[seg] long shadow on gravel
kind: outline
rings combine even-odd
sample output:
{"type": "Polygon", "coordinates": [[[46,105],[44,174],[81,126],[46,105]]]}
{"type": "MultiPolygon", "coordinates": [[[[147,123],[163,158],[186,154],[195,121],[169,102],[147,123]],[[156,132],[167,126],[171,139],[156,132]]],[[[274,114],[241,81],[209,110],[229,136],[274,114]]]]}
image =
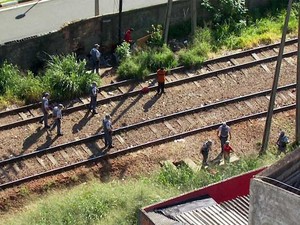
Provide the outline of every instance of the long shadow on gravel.
{"type": "Polygon", "coordinates": [[[38,127],[35,132],[25,139],[23,143],[23,148],[22,146],[23,152],[22,150],[21,154],[25,152],[25,150],[29,149],[46,131],[47,130],[42,127],[38,127]]]}
{"type": "Polygon", "coordinates": [[[93,116],[92,112],[91,114],[90,111],[87,111],[83,118],[77,123],[75,124],[74,125],[72,129],[72,133],[74,134],[79,132],[87,123],[93,116]]]}
{"type": "Polygon", "coordinates": [[[158,94],[154,95],[148,102],[147,101],[143,107],[144,111],[144,112],[148,112],[151,107],[156,103],[161,96],[161,94],[158,94]]]}
{"type": "Polygon", "coordinates": [[[50,134],[48,133],[47,132],[46,141],[46,142],[39,146],[38,145],[37,151],[50,147],[58,138],[58,136],[56,136],[52,139],[50,134]]]}

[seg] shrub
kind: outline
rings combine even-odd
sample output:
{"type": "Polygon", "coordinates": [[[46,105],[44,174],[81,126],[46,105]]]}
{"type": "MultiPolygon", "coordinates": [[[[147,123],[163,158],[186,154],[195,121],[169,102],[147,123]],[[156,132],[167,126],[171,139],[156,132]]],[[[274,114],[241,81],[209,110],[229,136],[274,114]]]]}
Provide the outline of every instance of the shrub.
{"type": "Polygon", "coordinates": [[[173,52],[166,46],[168,45],[163,45],[163,47],[156,51],[153,51],[153,53],[150,52],[149,57],[150,55],[148,67],[151,72],[155,72],[158,68],[163,67],[170,69],[177,66],[178,64],[178,63],[173,52]]]}
{"type": "Polygon", "coordinates": [[[121,61],[127,58],[128,57],[130,57],[130,44],[124,41],[123,43],[122,41],[122,44],[117,46],[116,51],[117,57],[118,55],[118,60],[121,61]]]}
{"type": "Polygon", "coordinates": [[[74,55],[69,55],[65,56],[53,56],[48,63],[45,75],[43,78],[46,88],[47,86],[51,90],[51,94],[55,99],[59,100],[63,100],[72,99],[83,95],[88,93],[88,89],[92,81],[100,82],[100,79],[97,74],[91,73],[90,75],[85,69],[86,65],[86,61],[75,62],[77,61],[74,55]]]}
{"type": "Polygon", "coordinates": [[[136,56],[134,57],[125,59],[118,68],[117,72],[120,79],[138,79],[140,80],[144,78],[149,72],[145,66],[146,65],[141,64],[136,58],[138,57],[136,56]]]}
{"type": "Polygon", "coordinates": [[[200,66],[203,62],[208,57],[208,53],[212,50],[211,44],[212,40],[211,33],[208,28],[203,28],[205,29],[197,29],[191,44],[189,45],[187,49],[183,49],[179,51],[178,56],[179,54],[179,63],[185,66],[200,66]]]}
{"type": "Polygon", "coordinates": [[[18,83],[18,86],[13,89],[15,89],[14,92],[16,96],[20,99],[25,100],[25,102],[26,104],[36,102],[40,100],[41,94],[44,90],[42,83],[40,79],[35,77],[34,76],[31,72],[28,72],[28,74],[20,79],[18,83]]]}
{"type": "Polygon", "coordinates": [[[152,25],[151,28],[151,30],[147,32],[151,35],[150,36],[147,42],[147,45],[152,48],[159,48],[163,46],[164,42],[163,38],[163,34],[162,25],[156,25],[158,26],[152,25]]]}
{"type": "Polygon", "coordinates": [[[20,76],[20,72],[17,67],[13,65],[6,62],[4,62],[4,63],[0,69],[0,94],[4,94],[18,84],[20,76]]]}
{"type": "Polygon", "coordinates": [[[245,0],[221,0],[217,2],[217,6],[216,4],[211,4],[211,0],[203,0],[202,5],[211,13],[212,17],[212,22],[216,28],[217,27],[225,23],[229,25],[228,26],[230,31],[237,31],[239,30],[246,25],[246,17],[247,9],[245,5],[245,0]]]}

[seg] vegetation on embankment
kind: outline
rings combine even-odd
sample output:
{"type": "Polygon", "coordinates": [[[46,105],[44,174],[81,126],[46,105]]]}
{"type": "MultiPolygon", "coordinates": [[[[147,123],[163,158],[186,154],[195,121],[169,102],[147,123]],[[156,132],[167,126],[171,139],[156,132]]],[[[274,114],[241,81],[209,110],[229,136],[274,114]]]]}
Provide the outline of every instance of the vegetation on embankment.
{"type": "Polygon", "coordinates": [[[88,93],[90,84],[94,81],[98,82],[100,85],[100,78],[95,74],[86,73],[86,61],[77,62],[75,55],[68,55],[66,56],[54,56],[50,58],[44,71],[42,74],[34,75],[30,70],[25,74],[20,71],[16,66],[5,62],[0,68],[0,106],[3,106],[14,103],[21,104],[26,104],[40,101],[43,92],[51,92],[51,98],[60,101],[72,99],[88,93]]]}
{"type": "MultiPolygon", "coordinates": [[[[176,57],[171,57],[169,47],[163,45],[163,39],[161,26],[153,26],[149,32],[150,34],[149,44],[142,49],[126,55],[121,62],[117,72],[121,79],[135,78],[142,79],[151,72],[155,72],[158,68],[162,66],[168,69],[169,68],[181,65],[189,67],[199,66],[211,55],[216,55],[220,54],[224,51],[228,51],[236,49],[247,49],[261,45],[270,44],[280,39],[282,35],[282,28],[285,20],[286,10],[282,10],[277,4],[284,4],[281,2],[274,3],[274,8],[270,11],[266,10],[264,13],[257,11],[249,13],[242,1],[228,0],[221,0],[217,2],[223,6],[211,4],[209,0],[204,0],[203,4],[211,14],[210,21],[204,24],[210,24],[198,29],[194,35],[188,39],[185,45],[179,52],[175,53],[176,57]]],[[[288,36],[296,36],[298,25],[298,11],[299,3],[294,3],[289,23],[288,36]]],[[[174,37],[185,38],[189,35],[189,31],[190,24],[184,23],[171,29],[170,34],[174,37]]]]}
{"type": "MultiPolygon", "coordinates": [[[[211,13],[210,21],[205,24],[211,24],[203,28],[199,28],[194,36],[189,38],[185,46],[178,52],[174,54],[169,47],[163,44],[162,28],[160,25],[152,26],[149,32],[150,38],[146,47],[133,53],[129,53],[129,45],[124,44],[117,48],[117,53],[120,57],[120,64],[117,71],[120,79],[143,79],[151,72],[155,72],[158,68],[163,66],[169,69],[179,65],[192,66],[198,66],[212,54],[219,54],[223,51],[241,48],[244,49],[249,48],[263,44],[269,44],[280,39],[285,16],[285,11],[277,5],[284,3],[279,2],[273,5],[274,9],[263,13],[259,11],[249,13],[242,3],[236,4],[234,0],[221,0],[222,7],[214,6],[207,0],[202,3],[211,13]]],[[[18,69],[16,65],[12,65],[5,62],[0,67],[0,108],[13,103],[16,104],[32,103],[40,100],[42,92],[51,92],[52,98],[58,101],[72,99],[88,92],[87,88],[92,81],[97,81],[100,85],[100,78],[95,74],[90,74],[86,72],[86,61],[77,62],[74,55],[69,55],[65,56],[51,56],[47,63],[47,67],[43,71],[38,74],[34,74],[30,71],[22,72],[18,69]]],[[[297,33],[298,18],[297,20],[299,3],[294,3],[289,24],[288,35],[293,36],[297,33]]],[[[178,36],[187,38],[190,25],[186,24],[179,26],[180,32],[175,32],[179,27],[170,28],[170,38],[178,36]]]]}
{"type": "MultiPolygon", "coordinates": [[[[73,188],[68,188],[54,192],[49,192],[45,198],[36,200],[31,200],[25,208],[18,213],[11,214],[4,216],[0,219],[3,224],[12,225],[25,225],[29,224],[42,225],[55,225],[59,224],[70,225],[95,224],[100,225],[130,225],[137,224],[137,214],[139,209],[147,205],[152,204],[182,193],[193,190],[224,179],[270,164],[276,160],[275,155],[269,154],[260,159],[256,156],[251,156],[243,159],[235,163],[224,166],[218,166],[196,172],[185,166],[182,166],[177,169],[169,166],[162,167],[160,171],[156,172],[148,178],[132,179],[119,181],[115,180],[108,183],[101,183],[97,181],[89,181],[73,188]]],[[[23,190],[24,195],[31,195],[28,191],[23,190]]]]}

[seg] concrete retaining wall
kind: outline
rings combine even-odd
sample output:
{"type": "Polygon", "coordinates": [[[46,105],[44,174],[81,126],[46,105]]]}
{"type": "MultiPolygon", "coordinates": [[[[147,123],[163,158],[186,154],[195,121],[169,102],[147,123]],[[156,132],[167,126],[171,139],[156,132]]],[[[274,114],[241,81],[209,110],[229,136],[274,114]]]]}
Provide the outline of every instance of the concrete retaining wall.
{"type": "Polygon", "coordinates": [[[294,225],[299,224],[300,218],[299,210],[300,204],[300,196],[273,185],[265,182],[259,179],[254,179],[251,181],[250,194],[250,200],[249,225],[294,225]]]}
{"type": "MultiPolygon", "coordinates": [[[[19,68],[24,70],[29,69],[35,72],[44,65],[45,61],[49,58],[48,55],[59,54],[67,54],[73,52],[77,54],[80,58],[84,58],[95,43],[100,43],[103,47],[102,51],[112,49],[118,40],[118,14],[99,17],[96,17],[75,22],[66,26],[60,30],[43,35],[28,38],[17,41],[10,42],[0,45],[0,64],[5,61],[18,65],[19,68]]],[[[150,7],[122,13],[122,32],[125,32],[127,28],[134,27],[133,39],[136,39],[146,35],[152,24],[163,24],[165,19],[166,4],[150,7]]],[[[171,24],[175,24],[181,22],[190,20],[190,1],[180,1],[173,4],[171,24]]],[[[260,6],[269,4],[272,0],[248,0],[250,7],[260,6]]],[[[207,15],[198,2],[198,22],[202,20],[207,15]]]]}

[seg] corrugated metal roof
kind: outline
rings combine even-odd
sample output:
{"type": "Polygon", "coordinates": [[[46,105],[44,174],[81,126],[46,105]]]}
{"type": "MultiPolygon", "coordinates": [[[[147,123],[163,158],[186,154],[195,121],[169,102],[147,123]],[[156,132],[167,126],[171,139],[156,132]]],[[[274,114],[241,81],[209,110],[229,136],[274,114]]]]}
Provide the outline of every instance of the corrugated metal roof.
{"type": "Polygon", "coordinates": [[[184,224],[189,225],[248,225],[249,200],[249,196],[243,196],[220,204],[211,206],[204,208],[198,209],[180,214],[176,215],[176,219],[184,224]]]}

